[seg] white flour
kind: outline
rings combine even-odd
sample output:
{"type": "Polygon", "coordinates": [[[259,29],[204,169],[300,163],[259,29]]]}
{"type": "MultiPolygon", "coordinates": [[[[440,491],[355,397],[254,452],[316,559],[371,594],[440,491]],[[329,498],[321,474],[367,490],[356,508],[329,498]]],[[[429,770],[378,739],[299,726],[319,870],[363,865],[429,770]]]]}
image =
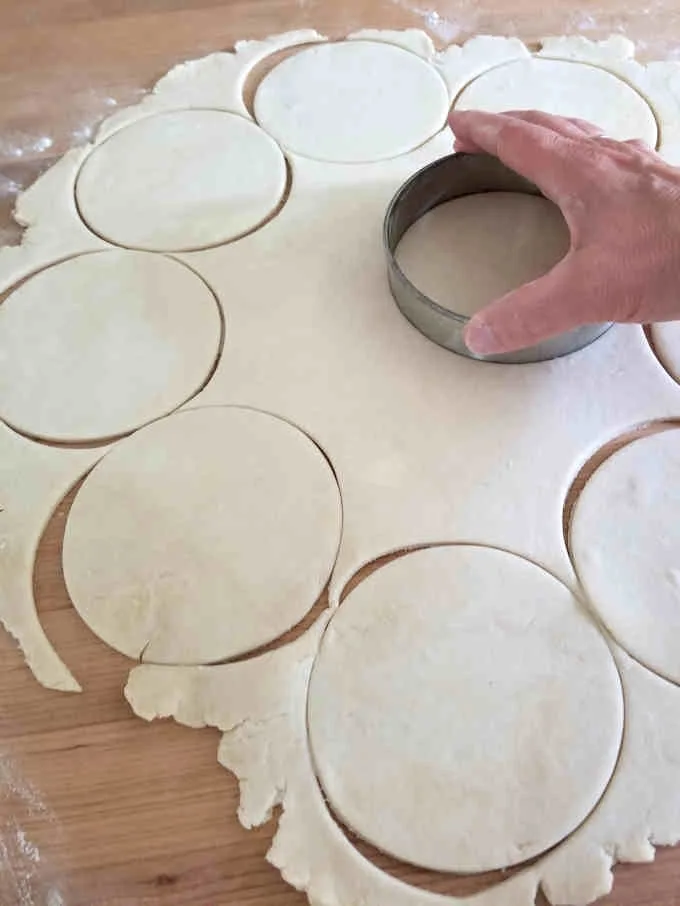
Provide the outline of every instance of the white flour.
{"type": "Polygon", "coordinates": [[[42,859],[39,847],[31,838],[22,825],[22,819],[38,819],[54,824],[57,818],[46,804],[39,790],[22,776],[15,762],[4,754],[0,759],[0,905],[5,906],[67,906],[58,889],[51,887],[46,890],[46,882],[42,872],[42,859]]]}

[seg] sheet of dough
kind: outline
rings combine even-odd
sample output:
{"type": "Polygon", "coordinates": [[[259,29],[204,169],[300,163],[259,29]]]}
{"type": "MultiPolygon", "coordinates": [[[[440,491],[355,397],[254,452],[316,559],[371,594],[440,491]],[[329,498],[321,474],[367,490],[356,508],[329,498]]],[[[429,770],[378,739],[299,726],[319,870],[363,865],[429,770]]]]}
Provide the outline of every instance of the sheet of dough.
{"type": "Polygon", "coordinates": [[[405,233],[397,248],[396,259],[402,271],[415,287],[441,306],[459,314],[470,315],[512,290],[545,274],[565,256],[570,246],[569,229],[559,209],[547,199],[518,193],[494,192],[463,197],[440,205],[428,212],[405,233]]]}
{"type": "Polygon", "coordinates": [[[677,843],[680,827],[680,800],[668,791],[676,788],[680,758],[680,689],[650,673],[618,649],[614,651],[625,691],[626,709],[623,745],[614,778],[594,813],[569,839],[535,864],[471,898],[439,895],[403,883],[377,868],[354,848],[329,812],[315,777],[307,741],[307,688],[314,657],[329,614],[323,614],[315,626],[295,642],[247,662],[213,667],[183,668],[144,666],[132,670],[124,694],[137,714],[147,720],[170,717],[190,727],[215,726],[224,732],[218,753],[219,761],[239,778],[241,797],[239,818],[244,827],[258,826],[270,820],[274,807],[284,808],[267,859],[280,870],[286,882],[306,892],[312,906],[344,906],[349,903],[385,906],[532,906],[539,885],[553,904],[586,904],[612,890],[612,867],[616,861],[648,862],[654,855],[654,846],[677,843]]]}
{"type": "Polygon", "coordinates": [[[223,243],[254,229],[275,210],[286,188],[287,173],[284,155],[272,138],[246,118],[218,110],[169,111],[143,119],[121,129],[95,148],[82,164],[75,188],[80,214],[94,232],[117,245],[155,251],[196,249],[223,243]]]}
{"type": "Polygon", "coordinates": [[[332,470],[319,448],[301,431],[278,418],[248,409],[216,407],[187,410],[153,423],[117,445],[86,478],[71,507],[63,541],[64,579],[74,606],[91,629],[105,642],[128,656],[158,663],[209,663],[241,655],[270,642],[301,620],[316,601],[326,584],[337,554],[342,520],[340,496],[332,470]]]}
{"type": "Polygon", "coordinates": [[[573,510],[570,537],[574,563],[589,600],[600,618],[623,647],[648,667],[680,684],[680,430],[673,429],[636,440],[615,453],[598,468],[587,483],[573,510]]]}
{"type": "Polygon", "coordinates": [[[559,581],[527,561],[487,547],[434,547],[405,555],[368,576],[342,603],[327,628],[311,676],[308,711],[310,749],[327,800],[346,825],[380,849],[405,862],[440,871],[466,873],[505,868],[529,860],[554,846],[580,825],[601,798],[616,765],[623,728],[623,702],[620,679],[607,643],[575,597],[559,581]]]}
{"type": "Polygon", "coordinates": [[[376,161],[397,156],[419,146],[444,126],[449,107],[449,99],[446,84],[437,71],[413,53],[388,43],[365,40],[356,40],[309,48],[279,63],[261,82],[256,92],[254,106],[257,121],[290,152],[319,160],[351,162],[376,161]]]}
{"type": "MultiPolygon", "coordinates": [[[[516,550],[576,585],[561,533],[562,501],[575,473],[597,447],[638,422],[679,414],[678,387],[669,381],[637,328],[616,329],[585,351],[557,362],[522,367],[486,366],[458,358],[426,341],[401,319],[386,289],[379,229],[386,204],[400,183],[419,167],[450,151],[452,138],[446,130],[416,150],[380,164],[331,164],[291,155],[293,191],[281,214],[259,231],[229,246],[183,255],[230,304],[230,350],[200,400],[253,405],[276,412],[308,430],[331,457],[341,485],[345,520],[341,549],[331,591],[334,605],[348,577],[365,562],[388,551],[430,541],[474,540],[516,550]]],[[[230,729],[220,749],[221,761],[242,776],[242,820],[260,823],[273,805],[285,801],[285,812],[270,857],[290,883],[307,890],[316,906],[357,901],[376,906],[456,902],[401,885],[362,859],[340,833],[324,807],[305,745],[306,683],[314,648],[309,633],[296,645],[230,668],[167,668],[171,673],[151,674],[170,713],[191,712],[193,723],[213,722],[230,729]],[[272,685],[266,682],[272,662],[281,666],[272,685]],[[205,700],[203,683],[218,685],[205,700]]],[[[680,755],[678,690],[617,652],[628,708],[621,761],[601,806],[574,836],[544,861],[474,901],[507,906],[531,904],[539,880],[555,902],[585,902],[608,890],[614,859],[651,859],[654,845],[675,842],[680,832],[680,809],[668,790],[675,788],[680,755]]],[[[0,252],[0,288],[7,288],[40,267],[79,252],[107,247],[80,221],[74,201],[74,179],[89,149],[72,151],[19,200],[18,218],[30,228],[23,245],[0,252]]],[[[96,142],[149,113],[189,107],[216,107],[244,114],[241,86],[252,64],[277,48],[320,38],[312,31],[239,45],[235,54],[219,54],[175,68],[141,105],[118,113],[100,128],[96,142]]],[[[62,451],[43,449],[16,489],[17,513],[31,513],[20,559],[11,562],[4,582],[23,589],[21,597],[0,597],[2,619],[23,625],[22,643],[27,650],[42,636],[26,591],[37,519],[99,453],[62,458],[62,451]]],[[[678,63],[639,64],[633,60],[631,43],[619,37],[603,43],[548,38],[539,54],[598,64],[627,81],[651,103],[661,123],[661,152],[670,162],[680,161],[678,63]]],[[[430,57],[427,42],[409,41],[444,80],[451,100],[470,81],[496,64],[530,57],[521,41],[486,37],[430,57]]],[[[53,653],[47,645],[33,664],[39,675],[53,653]]]]}
{"type": "Polygon", "coordinates": [[[642,95],[623,80],[597,67],[574,61],[534,59],[509,63],[490,70],[468,85],[457,98],[454,107],[460,110],[481,109],[493,112],[522,109],[538,109],[553,114],[584,119],[600,126],[609,137],[620,140],[639,138],[656,148],[658,136],[657,123],[653,111],[642,95]]]}
{"type": "Polygon", "coordinates": [[[29,435],[60,442],[94,441],[127,433],[185,403],[207,381],[221,348],[223,329],[220,307],[210,289],[191,269],[168,257],[136,252],[108,251],[80,256],[55,265],[25,281],[0,307],[0,416],[11,426],[29,435]]]}

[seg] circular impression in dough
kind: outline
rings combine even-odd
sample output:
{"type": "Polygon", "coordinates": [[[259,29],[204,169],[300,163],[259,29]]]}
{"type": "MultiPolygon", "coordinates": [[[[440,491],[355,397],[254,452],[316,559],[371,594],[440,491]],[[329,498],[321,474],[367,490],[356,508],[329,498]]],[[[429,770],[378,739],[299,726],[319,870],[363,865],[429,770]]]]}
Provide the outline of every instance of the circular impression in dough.
{"type": "Polygon", "coordinates": [[[0,307],[0,417],[17,430],[42,439],[60,442],[94,441],[126,433],[173,410],[195,394],[209,376],[220,350],[222,323],[219,306],[211,290],[192,270],[172,258],[140,252],[113,250],[83,255],[52,266],[32,277],[16,289],[0,307]]]}
{"type": "Polygon", "coordinates": [[[281,62],[263,79],[256,92],[254,106],[257,121],[287,149],[302,156],[332,162],[369,162],[395,157],[420,145],[444,127],[449,105],[448,90],[435,68],[413,53],[388,43],[357,40],[308,48],[281,62]]]}
{"type": "Polygon", "coordinates": [[[117,245],[154,251],[193,250],[216,245],[239,237],[259,226],[277,207],[285,191],[287,176],[286,161],[278,145],[253,122],[231,113],[214,110],[180,110],[149,116],[119,130],[92,151],[81,168],[76,184],[77,203],[82,218],[94,232],[117,245]]]}
{"type": "Polygon", "coordinates": [[[64,538],[63,563],[66,584],[76,610],[97,636],[121,653],[150,662],[174,664],[208,663],[244,654],[277,638],[303,618],[322,592],[335,560],[341,531],[341,501],[333,472],[321,451],[303,432],[279,418],[250,409],[215,407],[184,411],[160,420],[126,439],[104,457],[85,480],[70,510],[64,538]]]}
{"type": "Polygon", "coordinates": [[[617,641],[638,660],[652,670],[678,683],[680,677],[680,430],[672,429],[638,439],[616,452],[597,469],[585,486],[573,511],[570,535],[571,547],[575,568],[593,607],[617,641]]]}
{"type": "Polygon", "coordinates": [[[503,64],[484,73],[465,87],[453,105],[459,110],[477,109],[492,112],[534,109],[557,115],[582,118],[602,128],[606,135],[616,140],[643,139],[652,147],[656,146],[658,129],[655,117],[648,103],[636,90],[614,75],[596,66],[579,62],[532,58],[503,64]]]}
{"type": "Polygon", "coordinates": [[[488,548],[449,545],[410,553],[379,569],[352,591],[330,622],[313,669],[309,697],[309,740],[319,779],[333,810],[353,831],[383,851],[412,864],[443,871],[475,872],[511,866],[536,856],[567,836],[589,815],[604,791],[616,765],[623,729],[623,699],[618,673],[606,642],[568,589],[545,571],[519,557],[488,548]]]}
{"type": "Polygon", "coordinates": [[[396,259],[405,276],[423,293],[442,307],[460,314],[470,315],[512,290],[545,274],[566,255],[570,246],[570,234],[563,216],[556,205],[542,197],[510,192],[492,192],[461,197],[445,203],[429,211],[405,233],[397,248],[396,259]]]}
{"type": "Polygon", "coordinates": [[[675,380],[680,382],[680,320],[670,322],[662,322],[651,325],[651,336],[655,352],[664,367],[675,380]]]}

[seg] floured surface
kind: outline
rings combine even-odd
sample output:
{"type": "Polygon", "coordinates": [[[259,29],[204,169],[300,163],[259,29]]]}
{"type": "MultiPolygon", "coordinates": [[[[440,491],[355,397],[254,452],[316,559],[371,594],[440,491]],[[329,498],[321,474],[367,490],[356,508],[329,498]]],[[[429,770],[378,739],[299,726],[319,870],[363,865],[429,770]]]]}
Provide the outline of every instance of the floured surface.
{"type": "Polygon", "coordinates": [[[570,539],[574,563],[591,605],[621,645],[649,668],[680,684],[680,484],[680,431],[674,429],[638,439],[614,454],[597,469],[586,485],[573,511],[570,539]]]}
{"type": "Polygon", "coordinates": [[[26,434],[58,441],[91,441],[123,434],[181,405],[202,387],[215,364],[222,343],[222,324],[219,306],[209,287],[192,270],[169,258],[134,252],[108,251],[67,260],[29,279],[0,306],[0,415],[9,424],[26,434]]]}
{"type": "Polygon", "coordinates": [[[540,109],[553,114],[584,119],[602,128],[603,132],[610,137],[619,140],[640,138],[652,147],[657,145],[658,131],[654,112],[644,98],[624,81],[594,66],[560,60],[533,59],[502,65],[484,74],[467,86],[456,100],[455,107],[460,110],[479,109],[495,112],[510,110],[540,109]]]}
{"type": "Polygon", "coordinates": [[[500,551],[477,547],[439,547],[408,554],[376,571],[350,593],[331,620],[315,662],[310,685],[308,719],[311,752],[325,795],[346,826],[382,850],[404,861],[437,870],[463,873],[505,868],[537,856],[563,839],[587,817],[603,794],[616,765],[623,727],[623,701],[618,673],[604,639],[567,588],[534,565],[500,551]]]}
{"type": "MultiPolygon", "coordinates": [[[[454,356],[426,341],[401,318],[387,290],[380,231],[385,208],[396,188],[418,168],[451,150],[452,136],[445,130],[414,150],[402,137],[387,150],[400,156],[377,163],[334,164],[291,154],[292,192],[280,214],[260,230],[230,245],[181,255],[227,303],[228,350],[208,386],[192,404],[255,406],[302,426],[327,452],[341,485],[344,522],[338,565],[332,577],[331,600],[335,606],[347,579],[366,562],[389,551],[427,542],[475,541],[513,550],[542,564],[573,588],[577,584],[562,537],[562,506],[568,487],[584,461],[601,445],[640,422],[678,415],[679,391],[657,363],[639,327],[616,328],[585,351],[559,361],[524,367],[486,366],[454,356]]],[[[164,714],[190,714],[192,724],[215,723],[227,731],[219,758],[242,778],[242,820],[248,825],[264,821],[274,805],[284,802],[285,811],[270,858],[289,882],[307,891],[313,903],[363,902],[372,906],[453,902],[397,883],[359,856],[329,816],[314,776],[306,743],[306,690],[321,624],[292,645],[245,663],[213,668],[142,668],[128,694],[134,703],[150,676],[153,684],[139,713],[152,717],[161,697],[164,714]]],[[[585,902],[608,890],[612,860],[651,858],[653,843],[675,842],[680,832],[680,816],[675,796],[680,751],[678,690],[617,652],[627,710],[621,761],[600,806],[569,840],[535,866],[479,897],[477,903],[530,904],[540,881],[554,902],[585,902]]],[[[42,633],[33,608],[30,573],[40,527],[67,488],[102,452],[37,448],[21,440],[8,463],[20,478],[13,496],[9,535],[20,539],[20,551],[1,580],[9,593],[0,598],[1,617],[16,632],[37,674],[52,685],[73,689],[42,633]]],[[[0,253],[0,286],[7,287],[48,262],[106,245],[81,222],[73,199],[76,176],[90,149],[71,153],[19,201],[19,218],[32,227],[23,246],[0,253]]],[[[216,106],[245,115],[240,91],[249,68],[274,49],[319,37],[309,32],[241,46],[236,54],[217,55],[179,67],[140,106],[116,115],[97,135],[98,144],[124,125],[161,110],[216,106]]],[[[676,64],[637,66],[624,39],[598,44],[546,40],[543,52],[605,66],[643,93],[661,120],[661,152],[671,161],[678,156],[676,64]]],[[[527,49],[516,39],[481,38],[433,57],[425,41],[412,41],[415,64],[445,83],[443,108],[467,83],[493,66],[530,58],[527,49]]],[[[346,109],[344,159],[365,160],[365,132],[346,128],[363,99],[346,109]]],[[[538,106],[551,107],[552,95],[544,91],[538,106]]]]}
{"type": "Polygon", "coordinates": [[[459,314],[470,315],[510,291],[547,273],[569,250],[570,240],[568,228],[560,210],[545,198],[517,193],[494,192],[464,197],[442,204],[428,212],[407,231],[397,247],[396,259],[402,271],[415,287],[441,306],[459,314]]]}
{"type": "Polygon", "coordinates": [[[207,663],[243,654],[272,640],[302,619],[320,595],[333,567],[341,529],[341,498],[331,469],[314,443],[298,429],[272,416],[244,409],[217,407],[185,411],[154,423],[117,446],[86,479],[71,508],[64,537],[63,560],[66,585],[77,610],[91,629],[111,646],[129,656],[162,663],[207,663]]]}

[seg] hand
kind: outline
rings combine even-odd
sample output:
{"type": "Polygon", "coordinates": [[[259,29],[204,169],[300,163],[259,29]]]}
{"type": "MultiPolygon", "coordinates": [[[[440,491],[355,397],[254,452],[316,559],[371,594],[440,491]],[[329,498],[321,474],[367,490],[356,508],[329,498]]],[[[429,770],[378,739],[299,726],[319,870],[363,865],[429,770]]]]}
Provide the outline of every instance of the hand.
{"type": "Polygon", "coordinates": [[[680,171],[667,164],[641,141],[618,142],[604,137],[596,127],[582,120],[561,118],[534,111],[493,114],[478,111],[452,112],[449,121],[455,136],[455,151],[491,154],[539,187],[543,194],[559,206],[571,233],[570,251],[548,274],[498,299],[473,316],[466,328],[465,341],[473,353],[490,354],[516,350],[584,324],[611,321],[640,323],[680,319],[680,171]]]}

